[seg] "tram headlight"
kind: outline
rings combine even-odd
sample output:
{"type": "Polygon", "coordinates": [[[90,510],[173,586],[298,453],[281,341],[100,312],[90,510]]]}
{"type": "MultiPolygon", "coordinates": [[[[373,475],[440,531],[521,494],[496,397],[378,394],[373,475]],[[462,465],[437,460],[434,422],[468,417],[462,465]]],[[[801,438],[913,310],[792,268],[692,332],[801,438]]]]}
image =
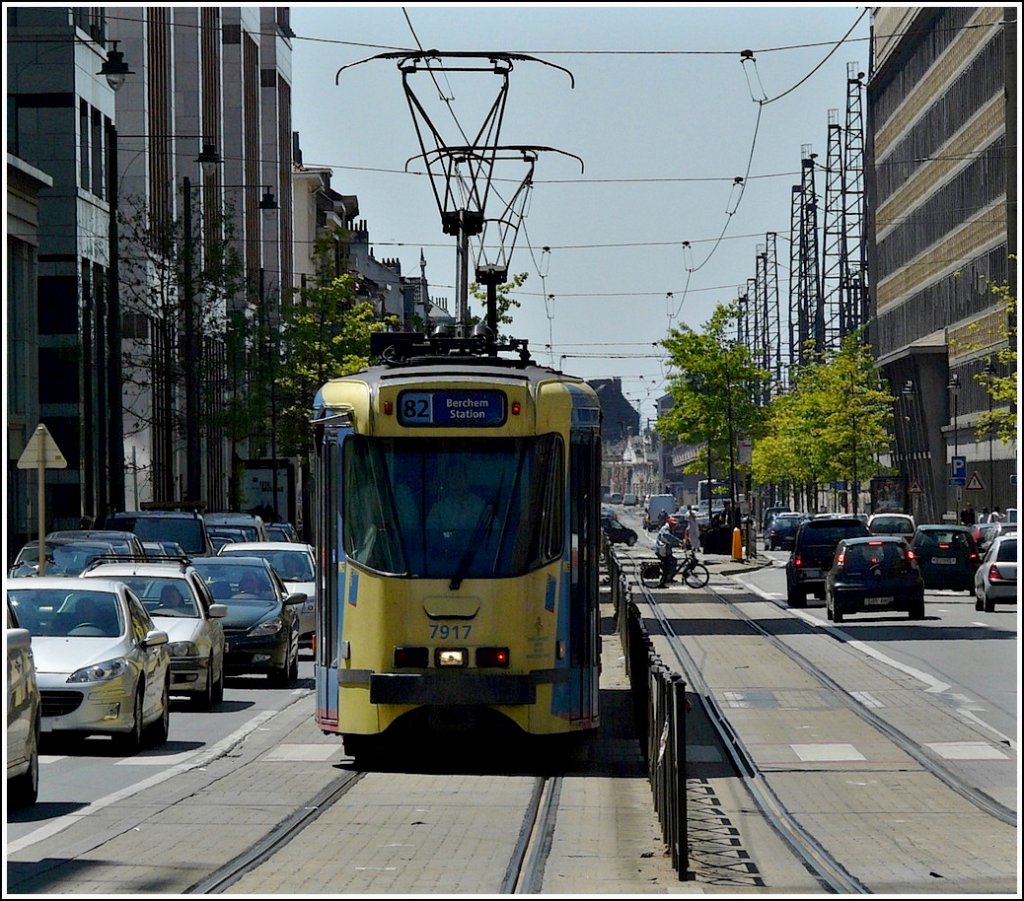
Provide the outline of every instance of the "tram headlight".
{"type": "Polygon", "coordinates": [[[467,665],[468,654],[466,649],[462,648],[439,648],[435,650],[435,665],[438,667],[463,667],[467,665]]]}

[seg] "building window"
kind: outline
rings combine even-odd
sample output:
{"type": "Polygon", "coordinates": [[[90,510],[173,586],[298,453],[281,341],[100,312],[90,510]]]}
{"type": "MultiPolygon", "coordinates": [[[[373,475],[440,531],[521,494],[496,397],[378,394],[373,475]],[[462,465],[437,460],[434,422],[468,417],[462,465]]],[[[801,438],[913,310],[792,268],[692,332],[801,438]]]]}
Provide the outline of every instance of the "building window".
{"type": "Polygon", "coordinates": [[[89,190],[91,182],[90,170],[91,158],[90,147],[91,127],[88,104],[83,100],[80,101],[79,122],[80,152],[80,166],[79,187],[89,190]]]}

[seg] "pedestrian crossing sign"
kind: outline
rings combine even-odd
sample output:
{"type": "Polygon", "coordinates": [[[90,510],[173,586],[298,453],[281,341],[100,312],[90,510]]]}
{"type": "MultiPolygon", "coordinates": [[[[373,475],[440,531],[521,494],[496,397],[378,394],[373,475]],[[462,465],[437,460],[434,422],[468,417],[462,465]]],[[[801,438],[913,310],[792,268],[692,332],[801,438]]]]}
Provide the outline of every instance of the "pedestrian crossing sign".
{"type": "Polygon", "coordinates": [[[914,493],[923,493],[923,488],[919,480],[913,479],[909,487],[909,492],[914,493]]]}
{"type": "Polygon", "coordinates": [[[965,487],[966,490],[984,490],[984,485],[977,471],[974,471],[969,478],[965,487]]]}

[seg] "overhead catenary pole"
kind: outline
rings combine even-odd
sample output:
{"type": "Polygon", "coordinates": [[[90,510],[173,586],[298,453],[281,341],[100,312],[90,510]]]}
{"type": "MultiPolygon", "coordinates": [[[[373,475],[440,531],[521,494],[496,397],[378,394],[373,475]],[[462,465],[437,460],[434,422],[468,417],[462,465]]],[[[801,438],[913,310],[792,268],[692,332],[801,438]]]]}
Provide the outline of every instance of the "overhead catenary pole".
{"type": "Polygon", "coordinates": [[[198,396],[198,381],[200,365],[200,351],[195,319],[195,301],[193,283],[193,242],[191,202],[191,180],[189,176],[183,176],[184,211],[183,287],[185,346],[186,350],[184,365],[185,393],[186,477],[186,500],[195,502],[201,498],[201,474],[198,396]]]}

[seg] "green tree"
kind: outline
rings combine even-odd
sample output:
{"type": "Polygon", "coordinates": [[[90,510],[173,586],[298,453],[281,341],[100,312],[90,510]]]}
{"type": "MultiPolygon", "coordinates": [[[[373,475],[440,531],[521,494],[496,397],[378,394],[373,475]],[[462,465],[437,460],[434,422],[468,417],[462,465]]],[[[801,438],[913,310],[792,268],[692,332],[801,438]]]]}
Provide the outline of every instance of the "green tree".
{"type": "MultiPolygon", "coordinates": [[[[765,411],[753,399],[762,396],[771,374],[755,365],[749,347],[726,338],[738,315],[738,306],[720,304],[699,332],[685,325],[675,329],[661,343],[669,353],[669,364],[675,371],[669,381],[669,391],[674,401],[673,407],[658,418],[657,429],[663,440],[697,445],[708,444],[711,458],[727,465],[731,460],[735,468],[737,439],[742,436],[752,437],[761,433],[765,411]]],[[[690,466],[690,472],[704,472],[705,460],[699,460],[690,466]]]]}

